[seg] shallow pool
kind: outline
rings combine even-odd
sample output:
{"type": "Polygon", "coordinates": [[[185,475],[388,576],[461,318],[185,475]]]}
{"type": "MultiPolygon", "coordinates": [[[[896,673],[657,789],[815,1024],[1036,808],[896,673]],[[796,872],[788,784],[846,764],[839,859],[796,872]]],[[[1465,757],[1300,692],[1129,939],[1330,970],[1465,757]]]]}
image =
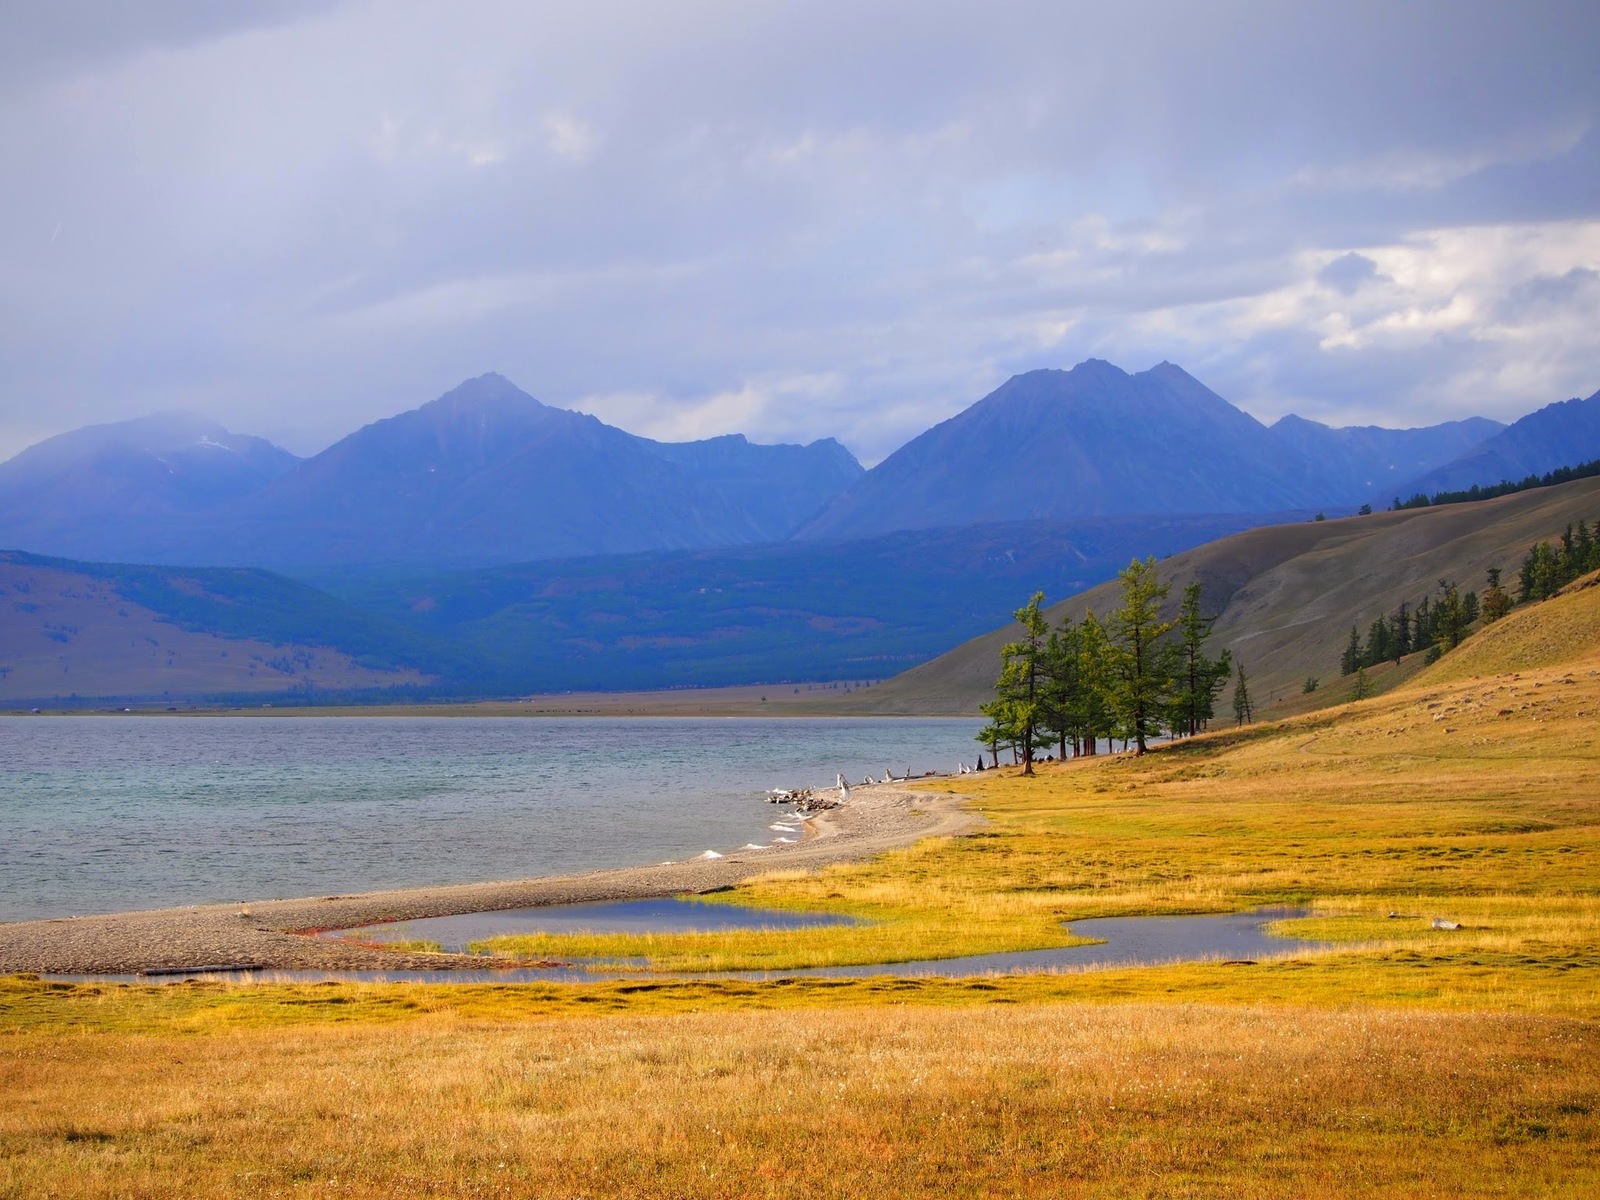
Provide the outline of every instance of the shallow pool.
{"type": "MultiPolygon", "coordinates": [[[[1331,944],[1268,934],[1263,927],[1270,922],[1310,915],[1306,909],[1275,908],[1227,915],[1119,917],[1071,922],[1072,934],[1104,939],[1103,943],[1044,950],[852,966],[679,975],[649,974],[609,965],[470,970],[374,970],[340,971],[276,970],[201,971],[159,975],[54,976],[50,978],[111,982],[177,982],[188,979],[213,979],[246,982],[302,982],[559,983],[686,978],[762,980],[805,977],[953,977],[1076,971],[1096,968],[1210,961],[1252,962],[1271,957],[1331,948],[1331,944]]],[[[851,920],[826,914],[798,914],[663,900],[547,907],[470,915],[473,921],[501,918],[522,923],[516,931],[501,927],[495,932],[566,931],[610,931],[645,932],[740,928],[796,928],[851,920]],[[646,923],[646,905],[666,906],[655,923],[646,923]],[[777,924],[774,919],[792,919],[796,924],[777,924]],[[706,922],[670,925],[663,921],[706,922]]],[[[460,922],[445,933],[454,945],[495,934],[472,931],[466,916],[428,920],[460,922]]],[[[394,939],[429,936],[444,943],[443,938],[418,932],[428,921],[411,921],[386,928],[409,930],[394,939]]]]}

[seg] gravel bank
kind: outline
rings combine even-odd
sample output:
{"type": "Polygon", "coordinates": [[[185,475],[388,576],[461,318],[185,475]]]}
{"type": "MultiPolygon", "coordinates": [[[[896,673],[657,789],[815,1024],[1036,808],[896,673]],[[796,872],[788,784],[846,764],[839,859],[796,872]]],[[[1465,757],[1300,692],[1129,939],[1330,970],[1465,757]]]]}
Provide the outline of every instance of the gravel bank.
{"type": "Polygon", "coordinates": [[[553,904],[646,898],[707,892],[770,870],[817,869],[834,863],[858,860],[929,837],[966,833],[983,820],[963,807],[963,798],[880,785],[854,789],[849,803],[811,818],[804,842],[757,852],[731,852],[724,858],[524,880],[256,902],[0,924],[0,973],[111,974],[210,966],[323,970],[382,969],[484,969],[485,960],[462,955],[422,955],[353,945],[305,936],[301,931],[351,928],[378,922],[553,904]]]}

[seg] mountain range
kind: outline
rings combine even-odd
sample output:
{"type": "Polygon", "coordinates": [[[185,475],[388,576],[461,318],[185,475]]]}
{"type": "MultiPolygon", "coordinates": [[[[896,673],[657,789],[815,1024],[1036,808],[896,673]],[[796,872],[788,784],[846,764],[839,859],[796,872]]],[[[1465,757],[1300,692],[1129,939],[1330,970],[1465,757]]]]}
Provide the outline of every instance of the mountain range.
{"type": "Polygon", "coordinates": [[[1290,414],[1268,427],[1168,362],[1134,375],[1093,359],[1068,370],[1039,370],[1016,376],[969,408],[913,439],[868,472],[833,438],[800,445],[758,445],[739,435],[668,444],[630,434],[585,414],[544,405],[499,375],[485,374],[414,410],[367,425],[307,460],[192,415],[168,414],[63,433],[0,464],[0,546],[77,559],[267,567],[305,576],[359,567],[473,569],[552,559],[871,538],[898,532],[1026,521],[1355,509],[1419,491],[1498,483],[1600,455],[1600,396],[1548,406],[1509,426],[1477,417],[1418,429],[1334,428],[1290,414]]]}
{"type": "Polygon", "coordinates": [[[312,458],[301,460],[256,438],[240,437],[193,416],[171,415],[81,430],[50,439],[0,465],[0,545],[83,559],[307,568],[335,564],[425,563],[432,566],[472,566],[578,555],[736,545],[779,540],[863,471],[839,442],[826,438],[806,446],[752,444],[740,434],[675,445],[637,437],[582,413],[545,406],[498,375],[488,373],[415,410],[365,426],[312,458]]]}

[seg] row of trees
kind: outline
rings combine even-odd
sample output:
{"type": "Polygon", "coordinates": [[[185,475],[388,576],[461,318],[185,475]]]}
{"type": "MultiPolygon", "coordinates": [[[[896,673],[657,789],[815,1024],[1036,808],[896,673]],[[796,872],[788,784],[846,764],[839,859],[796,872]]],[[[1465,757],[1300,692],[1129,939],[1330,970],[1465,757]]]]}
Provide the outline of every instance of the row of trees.
{"type": "MultiPolygon", "coordinates": [[[[1481,598],[1474,591],[1462,593],[1452,581],[1440,580],[1437,596],[1425,597],[1412,609],[1402,602],[1393,614],[1379,616],[1370,624],[1364,642],[1357,626],[1353,626],[1339,665],[1344,676],[1387,661],[1398,662],[1407,654],[1425,649],[1434,657],[1458,645],[1474,622],[1492,623],[1510,613],[1514,600],[1502,585],[1499,567],[1487,571],[1487,586],[1481,598]]],[[[1542,541],[1531,547],[1519,570],[1516,603],[1527,603],[1545,599],[1581,576],[1600,568],[1600,540],[1583,520],[1574,525],[1569,524],[1557,542],[1542,541]]]]}
{"type": "Polygon", "coordinates": [[[1600,539],[1592,534],[1586,522],[1580,520],[1575,527],[1569,523],[1556,546],[1544,540],[1531,548],[1519,571],[1519,601],[1524,603],[1547,598],[1562,587],[1588,572],[1600,569],[1600,539]]]}
{"type": "MultiPolygon", "coordinates": [[[[1154,557],[1132,563],[1118,575],[1122,584],[1121,605],[1103,620],[1090,610],[1079,622],[1066,619],[1053,629],[1043,613],[1044,593],[1037,593],[1014,614],[1023,634],[1003,648],[995,700],[981,708],[990,723],[977,735],[997,761],[1000,747],[1010,747],[1029,775],[1037,747],[1055,743],[1061,756],[1095,753],[1099,740],[1123,739],[1143,754],[1151,740],[1165,733],[1188,736],[1203,730],[1214,715],[1215,700],[1234,669],[1229,651],[1213,659],[1204,650],[1216,617],[1203,615],[1198,583],[1185,588],[1175,619],[1164,619],[1162,610],[1171,586],[1160,581],[1154,557]]],[[[1241,666],[1235,704],[1243,721],[1249,717],[1248,691],[1241,666]]]]}
{"type": "Polygon", "coordinates": [[[1425,493],[1415,493],[1406,502],[1395,496],[1389,511],[1394,511],[1484,500],[1537,488],[1542,488],[1600,475],[1600,458],[1540,474],[1530,474],[1520,481],[1503,481],[1496,485],[1474,485],[1468,489],[1433,493],[1431,497],[1425,493]]]}
{"type": "Polygon", "coordinates": [[[1340,663],[1341,675],[1351,675],[1362,669],[1390,661],[1397,663],[1407,654],[1440,646],[1440,652],[1456,647],[1486,606],[1497,610],[1497,616],[1510,606],[1499,586],[1499,570],[1490,570],[1490,586],[1482,603],[1475,592],[1461,593],[1456,583],[1441,579],[1437,596],[1425,596],[1413,607],[1403,601],[1393,614],[1380,615],[1369,625],[1364,644],[1358,627],[1353,624],[1340,663]]]}

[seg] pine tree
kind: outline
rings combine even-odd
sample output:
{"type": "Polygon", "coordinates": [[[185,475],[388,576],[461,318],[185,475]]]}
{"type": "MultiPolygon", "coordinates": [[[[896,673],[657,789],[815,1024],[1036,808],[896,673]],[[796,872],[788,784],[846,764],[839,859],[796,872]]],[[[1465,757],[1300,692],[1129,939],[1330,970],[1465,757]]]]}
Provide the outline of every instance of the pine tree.
{"type": "Polygon", "coordinates": [[[1002,649],[1002,670],[995,686],[1000,701],[994,714],[988,714],[1007,732],[1020,752],[1024,775],[1034,774],[1032,761],[1035,737],[1039,727],[1041,690],[1045,679],[1045,651],[1048,623],[1041,611],[1043,592],[1035,592],[1028,603],[1012,615],[1024,630],[1019,640],[1008,644],[1002,649]]]}
{"type": "Polygon", "coordinates": [[[1351,625],[1349,640],[1341,658],[1340,671],[1342,676],[1347,676],[1354,673],[1362,663],[1362,653],[1359,632],[1356,626],[1351,625]]]}
{"type": "Polygon", "coordinates": [[[1407,603],[1402,602],[1397,609],[1392,625],[1393,625],[1391,653],[1396,664],[1412,650],[1411,633],[1411,618],[1407,603]]]}
{"type": "Polygon", "coordinates": [[[1052,734],[1058,739],[1059,756],[1065,760],[1069,738],[1076,742],[1076,732],[1080,720],[1082,677],[1079,649],[1081,637],[1079,627],[1065,620],[1060,628],[1051,632],[1045,647],[1045,677],[1041,693],[1039,725],[1042,731],[1052,734]]]}
{"type": "Polygon", "coordinates": [[[1248,691],[1246,674],[1242,661],[1237,664],[1236,682],[1232,705],[1237,724],[1241,726],[1252,719],[1252,704],[1248,691]]]}
{"type": "Polygon", "coordinates": [[[1455,648],[1464,636],[1467,623],[1466,608],[1455,584],[1441,579],[1440,585],[1444,593],[1437,607],[1438,636],[1445,651],[1455,648]]]}
{"type": "Polygon", "coordinates": [[[1178,667],[1171,722],[1174,733],[1186,732],[1190,736],[1195,735],[1213,716],[1216,697],[1232,672],[1231,655],[1226,649],[1215,661],[1204,655],[1204,645],[1217,618],[1202,616],[1200,601],[1200,584],[1194,583],[1185,587],[1176,628],[1178,635],[1178,667]]]}
{"type": "Polygon", "coordinates": [[[1483,624],[1490,624],[1506,616],[1511,608],[1511,597],[1501,588],[1501,569],[1489,568],[1487,573],[1488,585],[1482,598],[1480,607],[1483,624]]]}
{"type": "Polygon", "coordinates": [[[1390,632],[1387,619],[1381,615],[1374,620],[1369,628],[1365,650],[1361,655],[1361,666],[1374,666],[1389,659],[1390,650],[1390,632]]]}
{"type": "Polygon", "coordinates": [[[1172,685],[1172,654],[1163,640],[1177,623],[1160,621],[1160,605],[1169,592],[1169,585],[1160,583],[1153,555],[1142,562],[1136,559],[1118,575],[1122,583],[1122,605],[1108,621],[1111,649],[1109,658],[1110,694],[1113,710],[1122,728],[1134,742],[1136,755],[1147,752],[1149,738],[1159,731],[1159,720],[1172,685]]]}

